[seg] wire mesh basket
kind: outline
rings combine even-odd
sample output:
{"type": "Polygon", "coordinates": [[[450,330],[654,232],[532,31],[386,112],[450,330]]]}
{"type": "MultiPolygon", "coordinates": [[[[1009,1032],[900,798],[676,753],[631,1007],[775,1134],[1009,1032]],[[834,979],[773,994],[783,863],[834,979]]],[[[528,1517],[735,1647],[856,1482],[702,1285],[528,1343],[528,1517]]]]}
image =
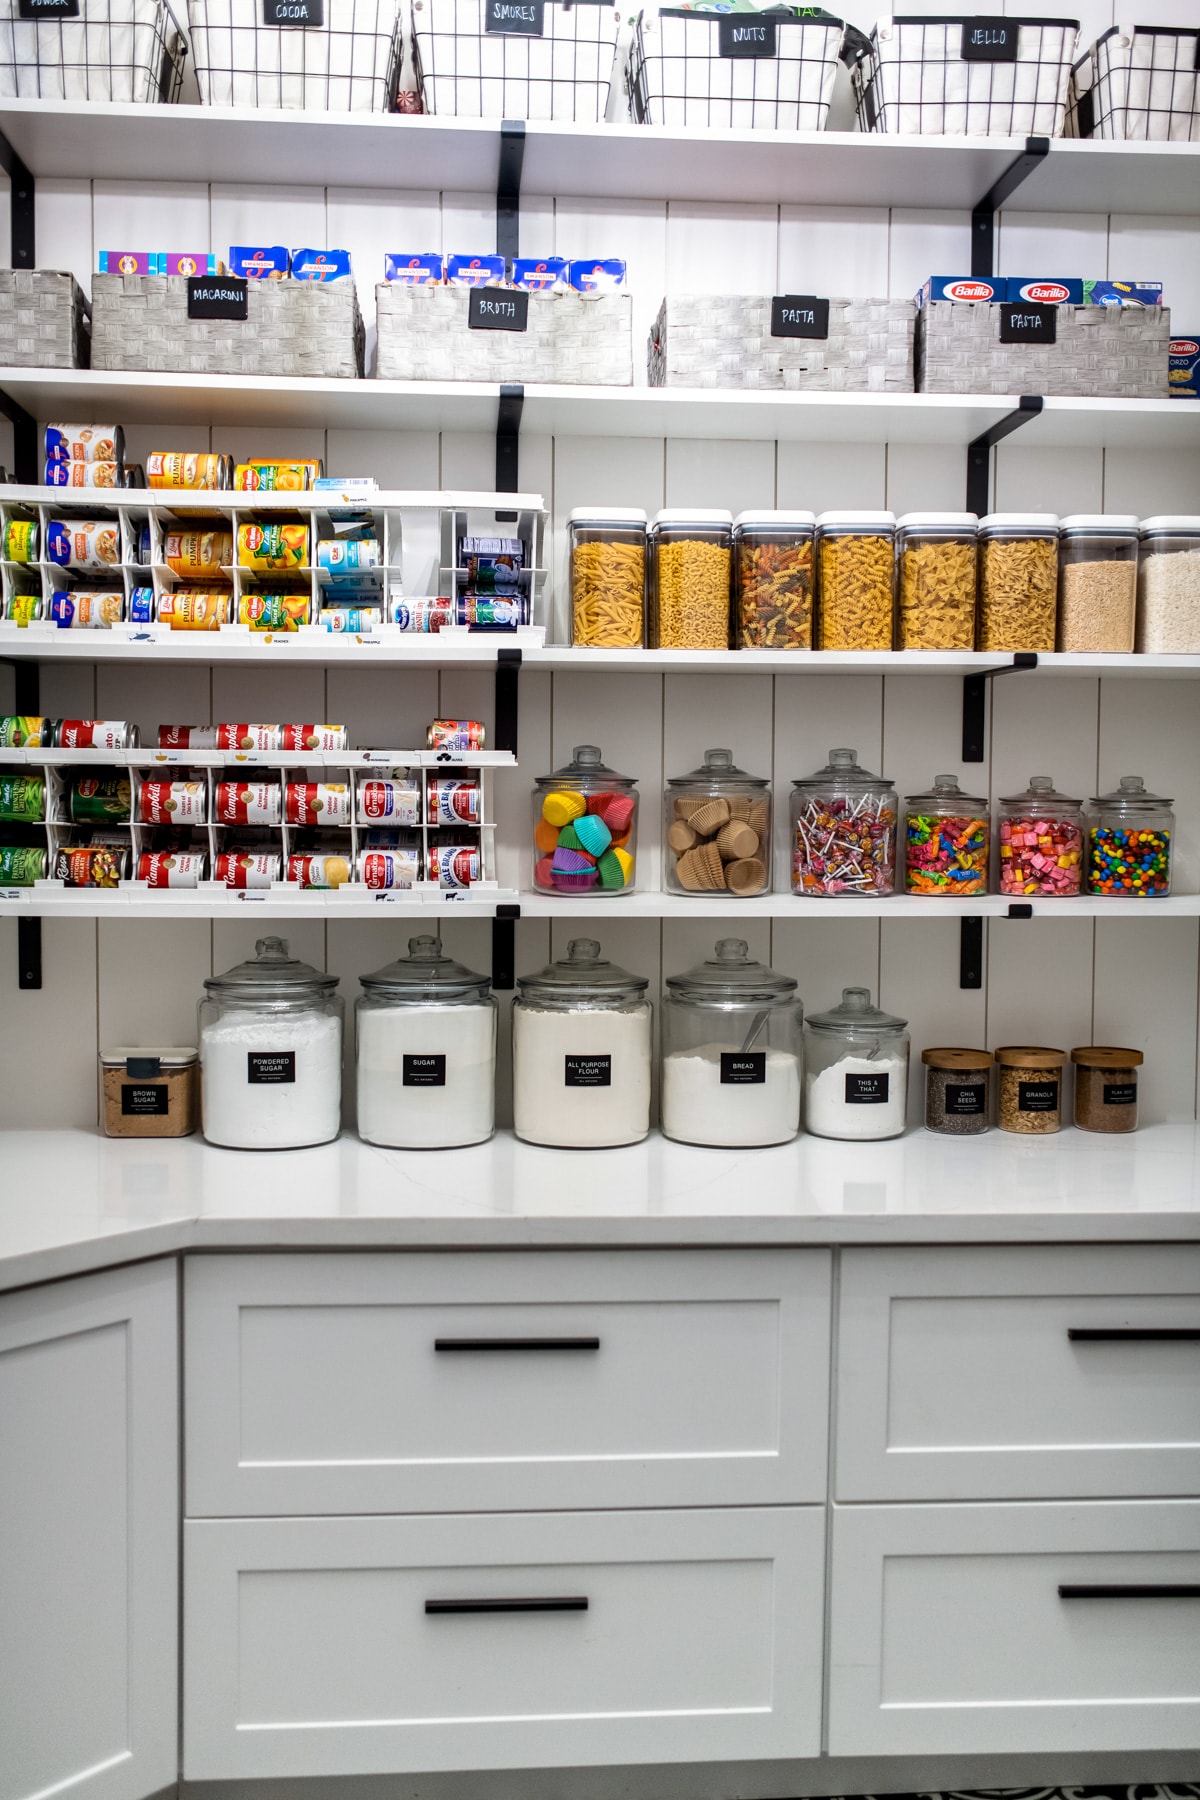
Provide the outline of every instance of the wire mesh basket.
{"type": "Polygon", "coordinates": [[[678,8],[646,8],[634,19],[627,82],[632,117],[639,123],[755,129],[824,130],[838,63],[851,33],[842,21],[813,8],[802,18],[794,8],[779,6],[758,14],[711,15],[678,8]],[[733,34],[739,29],[765,27],[774,53],[741,55],[733,34]]]}
{"type": "Polygon", "coordinates": [[[542,30],[534,34],[487,31],[488,0],[414,0],[412,14],[414,66],[426,113],[445,115],[597,122],[604,118],[614,71],[620,19],[612,0],[533,0],[532,11],[542,30]]]}
{"type": "Polygon", "coordinates": [[[19,17],[19,0],[0,0],[0,97],[29,99],[107,101],[130,103],[169,103],[179,98],[187,49],[185,36],[166,0],[87,0],[79,18],[60,17],[30,22],[19,17]]]}
{"type": "Polygon", "coordinates": [[[387,112],[393,108],[401,63],[402,29],[399,0],[328,0],[324,24],[300,27],[263,24],[261,0],[187,0],[193,57],[201,104],[353,112],[387,112]]]}
{"type": "Polygon", "coordinates": [[[958,17],[894,17],[877,24],[851,71],[860,130],[902,134],[1058,136],[1063,133],[1068,81],[1079,29],[1077,20],[1016,18],[1005,22],[1018,27],[1016,58],[1010,61],[969,61],[962,58],[963,28],[978,23],[972,18],[958,17]]]}
{"type": "Polygon", "coordinates": [[[1069,137],[1150,141],[1200,141],[1200,28],[1114,26],[1102,35],[1072,68],[1068,95],[1065,134],[1069,137]]]}

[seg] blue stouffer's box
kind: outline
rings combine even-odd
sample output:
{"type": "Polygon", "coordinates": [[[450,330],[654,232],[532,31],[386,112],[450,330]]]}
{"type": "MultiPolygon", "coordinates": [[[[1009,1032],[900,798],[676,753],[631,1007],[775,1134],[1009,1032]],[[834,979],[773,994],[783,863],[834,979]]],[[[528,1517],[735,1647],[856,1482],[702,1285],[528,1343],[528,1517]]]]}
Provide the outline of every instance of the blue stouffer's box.
{"type": "Polygon", "coordinates": [[[610,292],[625,286],[626,264],[622,259],[575,259],[568,264],[568,281],[571,288],[579,292],[610,292]]]}
{"type": "Polygon", "coordinates": [[[965,276],[934,275],[929,278],[915,297],[915,303],[919,307],[934,301],[983,302],[998,302],[1007,299],[1007,282],[1002,278],[984,278],[965,276]]]}
{"type": "Polygon", "coordinates": [[[568,286],[568,264],[565,258],[551,256],[543,258],[514,258],[512,265],[512,283],[515,288],[536,292],[545,292],[568,286]]]}
{"type": "Polygon", "coordinates": [[[1164,286],[1160,283],[1139,283],[1104,280],[1084,281],[1084,303],[1090,305],[1147,307],[1162,306],[1164,286]]]}
{"type": "Polygon", "coordinates": [[[328,249],[298,248],[291,251],[291,274],[294,279],[325,282],[349,278],[352,274],[350,252],[344,249],[328,249]]]}
{"type": "Polygon", "coordinates": [[[439,253],[386,253],[384,261],[384,281],[409,285],[424,285],[434,283],[441,283],[443,275],[443,259],[439,253]]]}
{"type": "Polygon", "coordinates": [[[1169,397],[1193,399],[1200,398],[1200,340],[1196,337],[1180,337],[1171,339],[1169,349],[1169,397]]]}
{"type": "Polygon", "coordinates": [[[289,274],[289,252],[285,246],[244,246],[234,245],[229,249],[228,272],[232,275],[245,278],[270,279],[282,279],[289,274]]]}
{"type": "Polygon", "coordinates": [[[446,258],[445,279],[449,285],[473,287],[503,284],[506,278],[507,266],[505,257],[498,255],[473,256],[451,254],[446,258]]]}
{"type": "Polygon", "coordinates": [[[1009,277],[1006,284],[1007,290],[1003,298],[1010,302],[1049,304],[1072,304],[1079,305],[1084,303],[1084,281],[1078,278],[1015,278],[1009,277]]]}

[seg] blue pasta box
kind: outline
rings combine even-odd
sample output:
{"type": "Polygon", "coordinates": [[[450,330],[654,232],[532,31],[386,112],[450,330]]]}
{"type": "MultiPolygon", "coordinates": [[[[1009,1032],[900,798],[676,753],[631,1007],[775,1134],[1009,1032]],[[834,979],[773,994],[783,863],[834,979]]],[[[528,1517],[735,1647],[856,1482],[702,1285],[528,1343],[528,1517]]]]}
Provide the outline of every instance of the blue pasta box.
{"type": "Polygon", "coordinates": [[[1084,304],[1084,281],[1076,278],[1011,278],[1007,279],[1006,301],[1045,304],[1084,304]]]}
{"type": "Polygon", "coordinates": [[[1161,306],[1163,302],[1163,283],[1139,283],[1110,280],[1093,280],[1084,282],[1083,303],[1089,305],[1146,307],[1161,306]]]}
{"type": "Polygon", "coordinates": [[[914,299],[918,308],[933,301],[946,301],[986,303],[1003,301],[1007,298],[1006,283],[1003,278],[982,278],[966,276],[937,275],[929,277],[914,299]]]}
{"type": "Polygon", "coordinates": [[[155,252],[119,251],[101,251],[98,255],[98,274],[126,274],[153,275],[160,272],[158,266],[159,254],[155,252]]]}
{"type": "Polygon", "coordinates": [[[626,263],[619,259],[574,259],[568,264],[568,281],[571,288],[580,292],[611,292],[625,286],[626,263]]]}
{"type": "Polygon", "coordinates": [[[188,252],[158,253],[156,273],[172,276],[192,277],[198,275],[218,275],[226,273],[224,263],[212,253],[188,252]]]}
{"type": "Polygon", "coordinates": [[[1169,395],[1173,398],[1200,399],[1200,339],[1193,337],[1180,337],[1171,339],[1169,349],[1169,395]]]}
{"type": "Polygon", "coordinates": [[[512,265],[512,283],[515,288],[537,292],[568,287],[568,265],[566,259],[559,257],[542,258],[514,258],[512,265]]]}
{"type": "Polygon", "coordinates": [[[233,245],[230,249],[228,263],[228,272],[234,276],[259,279],[284,279],[289,271],[289,253],[285,246],[258,247],[233,245]]]}
{"type": "Polygon", "coordinates": [[[291,274],[294,279],[313,281],[332,281],[350,278],[352,274],[350,252],[344,249],[322,249],[303,248],[291,250],[291,274]]]}
{"type": "Polygon", "coordinates": [[[506,258],[499,255],[472,256],[451,254],[447,257],[445,267],[445,279],[448,285],[472,287],[501,284],[506,280],[506,258]]]}
{"type": "Polygon", "coordinates": [[[441,282],[443,277],[443,261],[440,253],[386,253],[385,257],[384,280],[408,285],[423,285],[441,282]]]}

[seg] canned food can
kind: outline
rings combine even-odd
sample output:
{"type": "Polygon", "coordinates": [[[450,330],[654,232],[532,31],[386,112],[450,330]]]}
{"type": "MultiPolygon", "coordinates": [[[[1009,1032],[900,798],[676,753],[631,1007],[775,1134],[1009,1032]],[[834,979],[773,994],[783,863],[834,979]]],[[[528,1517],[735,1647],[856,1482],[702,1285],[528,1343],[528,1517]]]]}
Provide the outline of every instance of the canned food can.
{"type": "Polygon", "coordinates": [[[145,489],[147,484],[143,465],[135,463],[123,465],[123,486],[127,489],[145,489]]]}
{"type": "Polygon", "coordinates": [[[153,560],[153,536],[151,528],[148,524],[139,528],[137,543],[137,561],[140,566],[149,566],[153,560]]]}
{"type": "Polygon", "coordinates": [[[139,794],[138,816],[141,823],[156,824],[204,823],[206,818],[206,785],[202,782],[191,782],[147,780],[141,783],[139,794]]]}
{"type": "Polygon", "coordinates": [[[47,461],[74,462],[122,462],[124,458],[125,439],[122,426],[116,425],[79,425],[54,423],[46,425],[44,444],[47,461]]]}
{"type": "Polygon", "coordinates": [[[29,594],[14,594],[0,605],[0,619],[23,627],[41,620],[44,614],[44,604],[40,596],[29,594]]]}
{"type": "Polygon", "coordinates": [[[293,631],[310,623],[311,601],[308,595],[289,594],[271,595],[242,595],[238,604],[238,623],[258,631],[293,631]]]}
{"type": "Polygon", "coordinates": [[[108,824],[127,823],[131,815],[131,784],[128,775],[107,775],[79,777],[72,783],[69,799],[69,815],[73,823],[108,824]]]}
{"type": "Polygon", "coordinates": [[[112,462],[69,462],[47,461],[44,472],[45,485],[57,487],[88,488],[116,488],[125,486],[123,465],[112,462]]]}
{"type": "Polygon", "coordinates": [[[36,521],[20,519],[10,519],[4,528],[4,556],[6,560],[21,564],[29,564],[38,561],[39,528],[36,521]]]}
{"type": "Polygon", "coordinates": [[[231,486],[231,459],[212,453],[149,453],[145,467],[147,484],[150,488],[219,490],[231,486]]]}
{"type": "Polygon", "coordinates": [[[52,721],[42,717],[0,716],[0,748],[50,747],[52,721]]]}
{"type": "Polygon", "coordinates": [[[225,825],[277,825],[281,822],[282,798],[279,785],[271,783],[222,782],[217,784],[215,792],[215,823],[225,825]]]}
{"type": "Polygon", "coordinates": [[[151,851],[140,854],[136,878],[151,888],[195,888],[205,877],[208,856],[202,852],[180,851],[151,851]]]}
{"type": "Polygon", "coordinates": [[[306,524],[250,521],[238,526],[236,544],[238,566],[254,571],[269,572],[295,570],[308,565],[309,528],[306,524]]]}
{"type": "Polygon", "coordinates": [[[35,775],[6,775],[0,772],[0,821],[31,823],[42,821],[45,817],[46,784],[43,777],[35,775]]]}
{"type": "Polygon", "coordinates": [[[416,849],[397,848],[393,849],[374,849],[361,852],[358,861],[359,880],[369,889],[378,891],[410,888],[420,877],[420,852],[416,849]]]}
{"type": "Polygon", "coordinates": [[[271,751],[281,747],[280,737],[281,727],[277,724],[251,723],[219,723],[214,727],[216,748],[226,750],[249,751],[271,751]]]}
{"type": "Polygon", "coordinates": [[[430,825],[479,825],[480,785],[475,781],[431,778],[426,789],[427,821],[430,825]]]}
{"type": "Polygon", "coordinates": [[[349,539],[336,538],[317,541],[317,566],[333,574],[350,574],[380,567],[382,558],[382,547],[376,539],[349,539]]]}
{"type": "Polygon", "coordinates": [[[472,595],[460,595],[456,607],[456,623],[478,629],[515,629],[525,622],[525,608],[522,598],[482,598],[472,595]]]}
{"type": "Polygon", "coordinates": [[[480,853],[476,846],[434,846],[428,851],[428,879],[448,888],[466,888],[481,878],[482,872],[480,853]]]}
{"type": "Polygon", "coordinates": [[[284,723],[279,728],[279,749],[292,751],[307,750],[332,751],[346,749],[348,741],[348,731],[344,725],[315,723],[284,723]]]}
{"type": "Polygon", "coordinates": [[[179,577],[196,580],[216,580],[224,567],[233,565],[233,533],[221,530],[168,532],[164,538],[164,562],[179,577]]]}
{"type": "Polygon", "coordinates": [[[62,567],[102,570],[118,567],[121,560],[120,531],[117,521],[93,520],[56,520],[48,523],[46,530],[46,561],[62,567]]]}
{"type": "Polygon", "coordinates": [[[455,602],[450,599],[430,597],[407,600],[393,599],[389,602],[389,621],[404,632],[436,632],[456,622],[455,602]]]}
{"type": "Polygon", "coordinates": [[[102,750],[137,748],[140,740],[137,726],[125,722],[93,720],[62,720],[49,722],[51,735],[46,741],[47,747],[64,748],[88,748],[102,750]]]}
{"type": "Polygon", "coordinates": [[[345,826],[350,824],[350,790],[347,784],[287,783],[285,791],[285,818],[289,824],[299,826],[345,826]]]}
{"type": "Polygon", "coordinates": [[[50,608],[50,620],[61,629],[74,628],[109,628],[123,621],[125,606],[124,594],[119,593],[72,590],[55,592],[52,596],[50,608]]]}
{"type": "Polygon", "coordinates": [[[179,725],[159,725],[156,745],[161,749],[213,749],[218,747],[218,727],[214,725],[199,726],[179,725]]]}
{"type": "Polygon", "coordinates": [[[45,879],[47,868],[47,852],[42,849],[24,846],[0,846],[0,887],[15,887],[32,886],[36,881],[45,879]]]}
{"type": "Polygon", "coordinates": [[[435,719],[427,729],[427,744],[429,748],[458,750],[481,749],[485,748],[486,732],[484,723],[473,720],[455,720],[435,719]]]}
{"type": "Polygon", "coordinates": [[[234,488],[239,491],[301,491],[310,487],[323,473],[323,461],[318,459],[287,462],[270,460],[236,464],[233,477],[234,488]]]}
{"type": "Polygon", "coordinates": [[[420,798],[419,785],[416,780],[371,779],[360,782],[358,789],[358,817],[360,823],[369,824],[388,823],[416,827],[420,822],[420,798]]]}
{"type": "Polygon", "coordinates": [[[308,889],[335,889],[349,882],[351,878],[351,866],[348,857],[335,854],[293,854],[288,857],[286,879],[308,889]]]}
{"type": "Polygon", "coordinates": [[[334,632],[356,633],[367,632],[381,625],[383,616],[381,609],[370,607],[326,608],[319,612],[319,623],[324,629],[334,632]]]}
{"type": "Polygon", "coordinates": [[[240,889],[267,888],[279,880],[281,859],[277,853],[241,852],[226,852],[216,855],[214,862],[214,879],[228,887],[240,889]]]}
{"type": "Polygon", "coordinates": [[[133,588],[130,596],[128,610],[128,622],[135,624],[152,624],[155,620],[154,589],[150,586],[133,588]]]}
{"type": "Polygon", "coordinates": [[[232,600],[232,590],[197,590],[177,590],[161,595],[158,608],[158,622],[176,630],[216,630],[228,622],[232,600]]]}
{"type": "Polygon", "coordinates": [[[58,849],[55,855],[53,877],[68,886],[114,888],[123,880],[129,879],[130,850],[113,846],[77,846],[58,849]]]}

